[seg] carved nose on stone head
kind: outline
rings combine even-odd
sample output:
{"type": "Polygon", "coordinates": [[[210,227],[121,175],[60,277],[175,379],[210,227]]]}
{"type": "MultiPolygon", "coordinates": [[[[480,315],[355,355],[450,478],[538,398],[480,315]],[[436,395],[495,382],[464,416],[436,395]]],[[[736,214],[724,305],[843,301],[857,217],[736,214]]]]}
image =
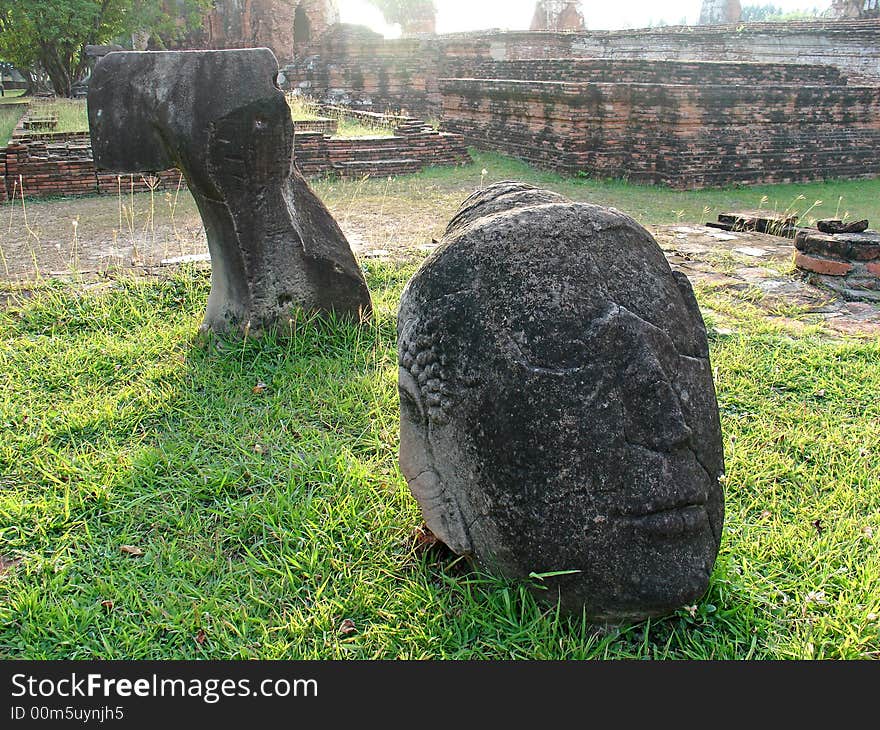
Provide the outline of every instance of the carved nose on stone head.
{"type": "Polygon", "coordinates": [[[679,398],[659,362],[653,356],[628,366],[624,375],[624,427],[628,441],[658,451],[670,451],[691,443],[693,432],[688,425],[679,398]]]}

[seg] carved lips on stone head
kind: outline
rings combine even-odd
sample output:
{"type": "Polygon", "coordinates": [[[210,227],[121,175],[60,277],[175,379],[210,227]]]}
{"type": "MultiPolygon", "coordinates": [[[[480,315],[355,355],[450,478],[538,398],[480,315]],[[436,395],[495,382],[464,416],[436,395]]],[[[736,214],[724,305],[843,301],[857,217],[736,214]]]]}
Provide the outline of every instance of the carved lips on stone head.
{"type": "Polygon", "coordinates": [[[470,196],[450,223],[439,248],[409,282],[403,294],[398,319],[399,383],[401,407],[400,463],[430,529],[452,549],[483,568],[513,579],[563,572],[544,579],[535,595],[560,602],[562,609],[598,621],[637,620],[666,613],[698,599],[706,590],[720,544],[723,519],[723,446],[705,327],[688,280],[671,269],[651,235],[628,216],[612,209],[569,201],[557,194],[519,183],[500,183],[470,196]]]}

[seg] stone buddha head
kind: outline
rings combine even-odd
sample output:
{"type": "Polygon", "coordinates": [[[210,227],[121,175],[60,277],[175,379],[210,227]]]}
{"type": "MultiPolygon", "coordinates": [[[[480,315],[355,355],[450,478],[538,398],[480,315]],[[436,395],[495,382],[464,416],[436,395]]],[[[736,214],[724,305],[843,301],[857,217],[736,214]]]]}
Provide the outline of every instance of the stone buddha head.
{"type": "Polygon", "coordinates": [[[723,519],[723,445],[705,328],[692,290],[685,276],[673,273],[653,237],[631,218],[615,210],[566,200],[557,194],[518,183],[499,183],[470,196],[450,223],[439,247],[404,288],[398,319],[399,390],[401,407],[400,464],[430,530],[456,553],[468,556],[480,569],[542,587],[535,594],[559,602],[562,609],[601,622],[635,620],[667,613],[705,593],[720,543],[723,519]]]}

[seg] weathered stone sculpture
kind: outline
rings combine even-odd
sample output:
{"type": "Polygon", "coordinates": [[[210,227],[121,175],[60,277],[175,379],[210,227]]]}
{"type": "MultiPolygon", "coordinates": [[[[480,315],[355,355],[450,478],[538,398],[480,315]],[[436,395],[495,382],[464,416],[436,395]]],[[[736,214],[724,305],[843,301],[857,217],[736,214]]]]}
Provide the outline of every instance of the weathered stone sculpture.
{"type": "Polygon", "coordinates": [[[212,263],[212,287],[202,328],[218,331],[230,329],[258,331],[287,316],[292,307],[353,317],[368,317],[372,306],[364,277],[339,226],[292,164],[293,122],[283,93],[274,84],[278,64],[268,48],[227,51],[110,53],[97,64],[90,83],[88,103],[93,152],[98,168],[114,172],[159,171],[175,166],[181,168],[204,221],[212,263]]]}
{"type": "Polygon", "coordinates": [[[535,592],[597,622],[631,620],[662,614],[698,599],[705,592],[720,543],[723,519],[723,447],[705,328],[687,277],[673,272],[650,234],[629,217],[612,209],[571,202],[554,193],[518,183],[500,183],[471,196],[450,223],[440,247],[407,284],[399,310],[400,464],[429,527],[443,543],[487,570],[545,587],[535,592]]]}

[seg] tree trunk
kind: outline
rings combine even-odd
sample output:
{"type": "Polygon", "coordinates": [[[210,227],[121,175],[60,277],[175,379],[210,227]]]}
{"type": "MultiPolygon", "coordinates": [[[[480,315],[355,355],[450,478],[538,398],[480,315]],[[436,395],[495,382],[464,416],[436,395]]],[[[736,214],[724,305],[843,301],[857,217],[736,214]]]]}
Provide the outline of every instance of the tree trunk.
{"type": "Polygon", "coordinates": [[[57,96],[70,97],[72,82],[70,70],[72,58],[64,56],[64,49],[47,42],[40,41],[39,58],[41,66],[49,77],[54,91],[57,96]]]}
{"type": "Polygon", "coordinates": [[[49,78],[54,91],[57,96],[67,97],[71,97],[71,79],[64,66],[58,59],[52,58],[43,58],[42,64],[49,78]]]}
{"type": "Polygon", "coordinates": [[[27,85],[23,95],[26,96],[31,96],[35,94],[37,90],[37,82],[34,72],[29,68],[24,69],[20,69],[20,71],[25,80],[27,85]]]}

